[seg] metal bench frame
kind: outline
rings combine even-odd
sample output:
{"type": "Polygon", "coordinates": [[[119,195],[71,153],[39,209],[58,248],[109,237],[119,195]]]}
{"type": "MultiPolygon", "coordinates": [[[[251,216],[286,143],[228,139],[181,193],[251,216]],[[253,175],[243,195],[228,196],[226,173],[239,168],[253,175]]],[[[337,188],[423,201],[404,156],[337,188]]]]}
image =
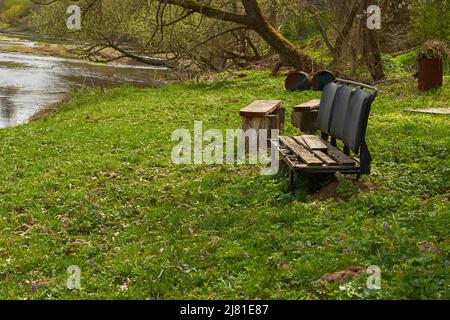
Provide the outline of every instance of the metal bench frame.
{"type": "MultiPolygon", "coordinates": [[[[334,83],[350,86],[354,86],[363,89],[367,89],[372,91],[369,100],[362,116],[361,143],[357,153],[359,156],[359,161],[353,157],[359,164],[359,166],[348,167],[342,166],[320,166],[318,167],[312,166],[301,168],[296,167],[291,164],[281,152],[279,141],[277,147],[280,152],[280,155],[283,159],[289,170],[289,189],[292,190],[294,185],[294,180],[295,172],[300,172],[316,174],[333,174],[338,172],[344,174],[356,174],[358,180],[361,174],[370,174],[372,158],[365,139],[371,106],[378,94],[378,90],[376,87],[365,84],[343,79],[336,79],[334,83]]],[[[332,146],[337,148],[337,138],[327,134],[322,131],[321,132],[320,136],[322,140],[329,142],[332,146]]],[[[342,151],[344,154],[351,157],[351,149],[345,145],[342,151]]]]}

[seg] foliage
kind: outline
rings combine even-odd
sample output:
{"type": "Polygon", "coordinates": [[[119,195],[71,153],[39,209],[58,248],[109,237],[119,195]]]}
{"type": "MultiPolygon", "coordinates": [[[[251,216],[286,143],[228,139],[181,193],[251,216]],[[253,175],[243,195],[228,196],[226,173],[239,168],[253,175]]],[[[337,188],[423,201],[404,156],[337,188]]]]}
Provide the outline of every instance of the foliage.
{"type": "MultiPolygon", "coordinates": [[[[128,87],[104,90],[78,92],[53,115],[25,125],[0,131],[0,297],[30,299],[46,298],[85,299],[91,298],[178,299],[260,298],[265,299],[351,299],[362,298],[385,299],[448,299],[449,237],[449,121],[446,117],[408,113],[407,109],[429,107],[447,107],[450,96],[449,76],[444,88],[425,94],[417,93],[414,79],[382,88],[369,121],[368,143],[374,159],[372,175],[363,178],[362,185],[378,185],[371,191],[356,191],[350,180],[344,179],[338,190],[343,199],[316,200],[302,188],[295,196],[284,192],[285,179],[262,177],[255,166],[178,166],[171,163],[171,133],[178,128],[193,129],[194,120],[202,120],[204,128],[240,128],[239,109],[256,99],[282,99],[289,115],[294,105],[319,96],[318,92],[287,93],[283,87],[283,78],[268,77],[266,72],[245,72],[246,76],[199,83],[177,83],[158,88],[140,89],[128,87]],[[367,290],[365,275],[344,285],[334,284],[317,285],[316,281],[325,274],[356,266],[365,267],[378,264],[382,271],[382,290],[367,290]],[[81,266],[81,291],[66,290],[67,268],[71,264],[81,266]]],[[[287,123],[286,134],[300,133],[287,123]]]]}
{"type": "Polygon", "coordinates": [[[448,47],[445,42],[441,41],[430,41],[432,40],[425,42],[421,49],[419,50],[418,57],[420,59],[437,59],[450,58],[450,51],[448,47]]]}
{"type": "Polygon", "coordinates": [[[421,42],[432,39],[436,39],[448,42],[450,42],[450,1],[444,0],[428,0],[424,1],[420,0],[414,0],[412,8],[412,17],[411,17],[413,28],[413,36],[421,42]]]}
{"type": "Polygon", "coordinates": [[[404,71],[402,68],[402,65],[395,59],[391,56],[387,54],[385,54],[382,56],[384,67],[387,73],[392,74],[398,74],[404,71]]]}
{"type": "MultiPolygon", "coordinates": [[[[180,71],[193,72],[197,71],[206,72],[212,71],[219,72],[250,60],[258,58],[263,48],[261,39],[244,27],[232,23],[210,18],[204,16],[176,6],[172,6],[156,1],[124,0],[125,1],[105,0],[99,1],[93,6],[92,1],[84,0],[79,2],[83,13],[82,31],[70,31],[65,27],[66,8],[72,1],[61,0],[49,6],[45,6],[34,12],[32,21],[38,33],[45,35],[50,38],[63,39],[71,38],[82,45],[82,54],[96,60],[102,53],[105,48],[121,49],[129,53],[142,57],[151,57],[163,61],[167,61],[167,65],[180,71]]],[[[222,8],[241,12],[241,7],[234,7],[230,3],[222,8]]],[[[220,8],[220,1],[211,2],[220,8]]]]}
{"type": "MultiPolygon", "coordinates": [[[[390,74],[393,76],[397,76],[403,72],[414,73],[417,71],[417,59],[419,55],[419,48],[400,55],[393,58],[386,54],[384,58],[386,67],[394,71],[395,72],[390,74]]],[[[449,75],[450,73],[450,58],[444,55],[443,62],[443,73],[449,75]]]]}
{"type": "Polygon", "coordinates": [[[0,21],[10,22],[14,22],[26,14],[26,11],[29,9],[31,2],[30,0],[8,0],[4,1],[0,1],[0,21]]]}

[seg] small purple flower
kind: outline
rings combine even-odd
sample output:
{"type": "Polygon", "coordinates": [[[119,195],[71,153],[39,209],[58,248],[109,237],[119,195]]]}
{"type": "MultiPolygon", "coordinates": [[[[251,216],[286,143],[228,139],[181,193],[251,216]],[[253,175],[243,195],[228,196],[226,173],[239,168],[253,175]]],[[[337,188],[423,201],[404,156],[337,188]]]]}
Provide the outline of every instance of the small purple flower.
{"type": "Polygon", "coordinates": [[[36,283],[33,281],[31,284],[31,290],[33,294],[36,293],[37,289],[36,283]]]}
{"type": "Polygon", "coordinates": [[[385,229],[389,229],[392,227],[386,222],[385,221],[383,225],[385,229]]]}

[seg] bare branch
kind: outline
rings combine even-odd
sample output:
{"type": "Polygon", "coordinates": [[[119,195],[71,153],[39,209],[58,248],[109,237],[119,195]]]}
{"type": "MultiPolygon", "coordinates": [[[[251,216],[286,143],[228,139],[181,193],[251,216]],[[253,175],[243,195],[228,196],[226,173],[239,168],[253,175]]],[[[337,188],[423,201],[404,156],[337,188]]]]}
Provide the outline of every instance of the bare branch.
{"type": "Polygon", "coordinates": [[[157,1],[175,5],[188,9],[206,16],[214,18],[225,21],[234,22],[242,25],[251,26],[248,16],[219,9],[203,4],[198,1],[192,0],[157,0],[157,1]]]}

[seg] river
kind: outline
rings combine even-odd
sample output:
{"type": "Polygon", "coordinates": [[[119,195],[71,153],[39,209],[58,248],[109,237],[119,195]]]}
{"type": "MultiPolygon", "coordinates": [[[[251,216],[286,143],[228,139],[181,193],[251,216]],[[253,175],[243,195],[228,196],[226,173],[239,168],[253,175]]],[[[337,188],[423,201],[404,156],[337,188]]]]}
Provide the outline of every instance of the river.
{"type": "Polygon", "coordinates": [[[75,88],[100,87],[108,87],[126,84],[142,86],[150,86],[167,77],[168,73],[167,69],[138,65],[127,65],[121,64],[115,65],[95,63],[81,60],[61,58],[36,54],[28,54],[2,51],[2,47],[9,46],[26,46],[31,47],[36,46],[36,42],[25,40],[0,40],[0,128],[14,126],[26,123],[38,112],[48,106],[62,101],[67,93],[75,88]]]}

